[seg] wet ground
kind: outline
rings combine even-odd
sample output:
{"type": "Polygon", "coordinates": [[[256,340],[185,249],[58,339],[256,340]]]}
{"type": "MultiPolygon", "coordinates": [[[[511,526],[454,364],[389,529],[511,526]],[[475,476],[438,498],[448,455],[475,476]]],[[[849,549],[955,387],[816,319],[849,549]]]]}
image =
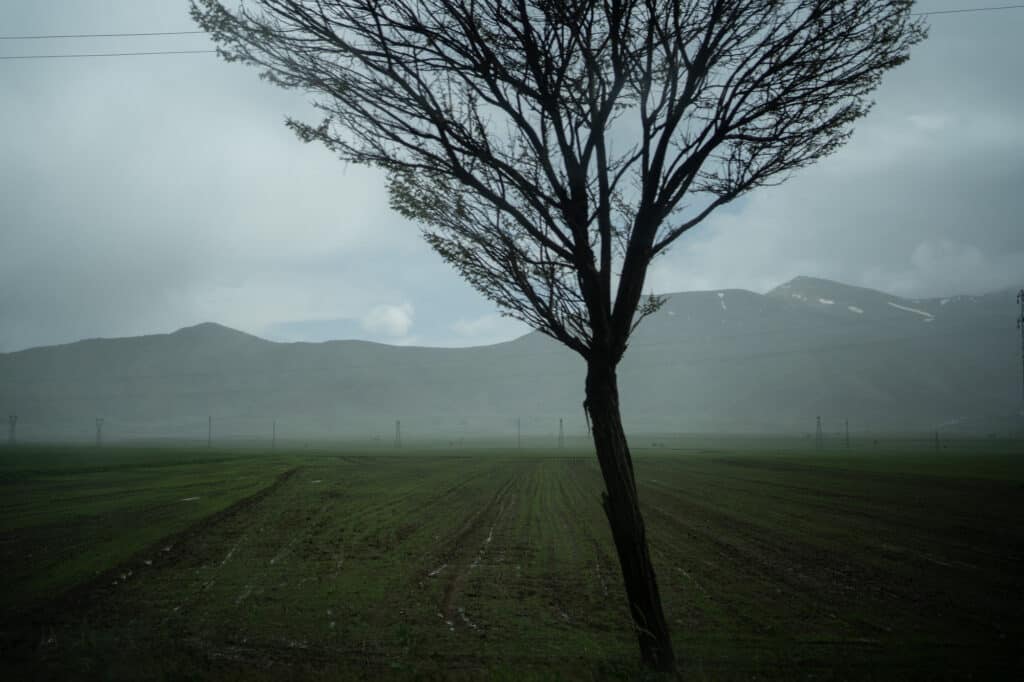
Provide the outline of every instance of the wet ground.
{"type": "MultiPolygon", "coordinates": [[[[566,678],[575,679],[630,678],[637,673],[635,645],[614,551],[599,503],[600,477],[592,456],[556,456],[491,453],[462,456],[249,456],[189,464],[193,485],[173,486],[173,465],[163,472],[160,497],[130,513],[114,505],[97,511],[95,495],[85,497],[82,514],[43,518],[11,503],[5,508],[4,565],[12,575],[31,575],[32,555],[52,559],[62,526],[78,543],[55,563],[39,563],[45,573],[89,551],[89,537],[104,538],[103,513],[147,529],[169,515],[168,531],[152,543],[141,533],[128,555],[69,587],[20,599],[5,594],[4,666],[19,676],[110,679],[167,678],[566,678]],[[195,519],[181,509],[219,499],[195,519]]],[[[637,471],[652,552],[682,669],[689,679],[1016,679],[1022,673],[1024,541],[1024,486],[1016,458],[961,454],[931,463],[922,455],[820,457],[727,451],[638,454],[637,471]]],[[[153,484],[135,477],[123,485],[122,500],[153,484]]],[[[20,494],[43,479],[21,474],[20,494]]],[[[66,472],[60,483],[75,491],[75,475],[66,472]]]]}

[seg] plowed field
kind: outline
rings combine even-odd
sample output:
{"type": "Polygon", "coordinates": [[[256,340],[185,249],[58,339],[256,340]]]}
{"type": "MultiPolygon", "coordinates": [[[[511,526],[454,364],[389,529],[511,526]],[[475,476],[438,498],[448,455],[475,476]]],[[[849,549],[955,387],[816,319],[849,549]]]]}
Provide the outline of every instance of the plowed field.
{"type": "MultiPolygon", "coordinates": [[[[0,465],[0,569],[4,571],[2,649],[6,679],[230,679],[377,678],[630,679],[638,673],[636,649],[613,546],[599,503],[601,480],[593,455],[580,451],[523,454],[495,450],[455,457],[425,451],[389,457],[337,451],[301,454],[178,452],[169,449],[98,456],[57,449],[22,452],[0,465]]],[[[652,551],[684,678],[695,679],[1020,679],[1024,646],[1024,486],[1018,457],[1003,454],[818,456],[719,451],[665,452],[637,456],[637,471],[652,551]]]]}

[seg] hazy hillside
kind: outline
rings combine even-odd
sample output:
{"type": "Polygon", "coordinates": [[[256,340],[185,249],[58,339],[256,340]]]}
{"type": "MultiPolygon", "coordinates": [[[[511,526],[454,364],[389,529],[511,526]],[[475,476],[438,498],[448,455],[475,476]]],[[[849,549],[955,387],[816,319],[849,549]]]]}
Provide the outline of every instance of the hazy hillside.
{"type": "MultiPolygon", "coordinates": [[[[207,415],[213,415],[217,437],[267,435],[275,418],[280,436],[391,436],[395,419],[402,419],[404,434],[455,438],[488,433],[513,435],[520,417],[525,434],[555,435],[561,416],[568,434],[584,432],[581,404],[584,369],[581,358],[538,333],[493,346],[459,349],[397,347],[358,341],[315,343],[274,343],[209,322],[169,334],[119,339],[97,339],[0,355],[0,408],[19,415],[18,432],[23,439],[90,438],[94,417],[104,416],[107,438],[151,436],[206,438],[207,415]]],[[[909,300],[824,280],[800,277],[764,295],[738,290],[671,294],[661,311],[644,322],[633,339],[620,373],[625,420],[632,431],[808,432],[820,414],[827,430],[838,431],[847,417],[854,432],[957,430],[983,432],[1021,430],[1020,343],[1014,327],[1014,292],[943,299],[909,300]]]]}

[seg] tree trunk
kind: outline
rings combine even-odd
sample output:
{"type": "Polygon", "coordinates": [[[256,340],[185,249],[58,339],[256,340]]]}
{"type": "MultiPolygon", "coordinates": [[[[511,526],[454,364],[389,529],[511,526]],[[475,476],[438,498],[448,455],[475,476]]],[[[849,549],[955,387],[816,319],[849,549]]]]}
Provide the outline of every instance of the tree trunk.
{"type": "Polygon", "coordinates": [[[655,572],[650,560],[643,521],[640,510],[632,463],[621,421],[615,370],[611,363],[593,357],[589,362],[586,384],[586,406],[592,422],[592,434],[606,489],[603,499],[603,506],[611,527],[624,580],[626,592],[637,633],[643,664],[650,669],[667,672],[674,671],[675,661],[669,631],[662,608],[655,572]]]}

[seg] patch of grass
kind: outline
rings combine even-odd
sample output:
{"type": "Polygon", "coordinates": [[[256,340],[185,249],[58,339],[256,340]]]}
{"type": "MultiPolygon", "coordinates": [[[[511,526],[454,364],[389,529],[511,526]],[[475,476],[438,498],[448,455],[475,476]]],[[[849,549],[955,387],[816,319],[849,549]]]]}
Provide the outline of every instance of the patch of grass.
{"type": "MultiPolygon", "coordinates": [[[[474,456],[407,449],[401,455],[328,450],[290,453],[148,450],[114,452],[106,459],[68,450],[41,450],[0,464],[5,560],[20,595],[4,593],[5,616],[36,606],[35,619],[4,622],[5,663],[16,674],[46,677],[208,679],[637,679],[640,672],[616,556],[599,501],[602,480],[592,455],[584,451],[523,452],[493,448],[474,456]],[[57,586],[70,586],[116,564],[132,575],[92,586],[58,610],[45,608],[57,586]],[[138,551],[178,532],[172,548],[146,565],[138,551]],[[73,552],[54,554],[53,539],[72,539],[73,552]]],[[[635,462],[650,544],[684,677],[692,679],[901,679],[1013,678],[1021,671],[1024,492],[1019,459],[1006,452],[857,452],[755,451],[728,443],[694,452],[662,448],[640,451],[635,462]]]]}
{"type": "Polygon", "coordinates": [[[275,477],[290,465],[283,459],[214,451],[149,450],[120,448],[96,450],[49,447],[21,447],[5,454],[0,466],[0,532],[3,536],[0,571],[5,577],[5,589],[0,595],[0,609],[14,609],[56,594],[97,575],[171,535],[272,483],[275,477]]]}

